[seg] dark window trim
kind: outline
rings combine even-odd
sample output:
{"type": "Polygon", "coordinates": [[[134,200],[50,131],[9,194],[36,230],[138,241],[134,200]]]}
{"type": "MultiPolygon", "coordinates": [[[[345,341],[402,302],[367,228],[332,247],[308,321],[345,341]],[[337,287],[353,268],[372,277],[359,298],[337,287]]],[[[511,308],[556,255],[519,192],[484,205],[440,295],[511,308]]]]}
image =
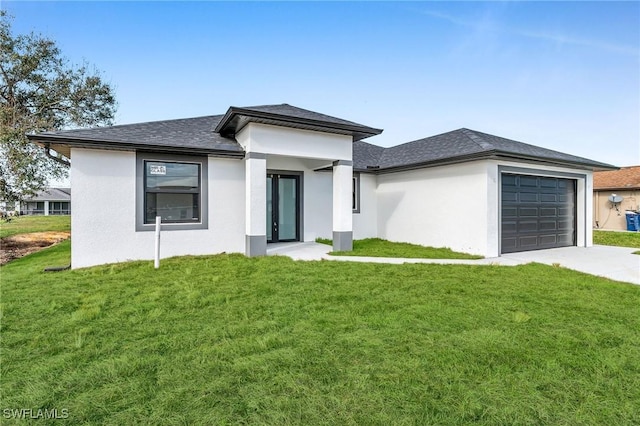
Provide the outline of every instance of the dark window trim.
{"type": "Polygon", "coordinates": [[[361,188],[360,177],[360,172],[353,173],[352,184],[353,188],[351,193],[356,192],[352,196],[352,213],[356,214],[360,214],[361,202],[361,193],[360,186],[361,188]],[[355,201],[355,206],[353,205],[353,201],[355,201]]]}
{"type": "Polygon", "coordinates": [[[155,224],[144,224],[145,212],[144,213],[145,198],[145,161],[152,161],[182,163],[192,163],[200,165],[200,221],[196,223],[162,223],[162,230],[181,230],[208,229],[208,157],[204,156],[189,156],[140,152],[136,152],[136,231],[155,231],[155,224]]]}
{"type": "MultiPolygon", "coordinates": [[[[145,159],[143,162],[144,173],[143,178],[145,197],[143,201],[144,205],[144,211],[146,212],[148,208],[148,194],[186,194],[191,196],[196,195],[197,197],[198,215],[200,216],[201,210],[201,198],[202,167],[202,163],[197,163],[182,161],[170,161],[166,160],[162,161],[145,159]],[[149,177],[146,172],[146,167],[148,163],[155,163],[153,162],[167,164],[184,164],[197,166],[197,179],[198,185],[195,189],[191,188],[187,189],[179,189],[173,188],[169,189],[163,188],[150,188],[148,184],[149,177]]],[[[196,222],[188,219],[180,220],[172,220],[165,223],[172,223],[170,224],[181,223],[187,223],[191,224],[196,223],[200,223],[201,218],[196,222]]],[[[145,224],[151,224],[145,215],[143,219],[145,224]]]]}

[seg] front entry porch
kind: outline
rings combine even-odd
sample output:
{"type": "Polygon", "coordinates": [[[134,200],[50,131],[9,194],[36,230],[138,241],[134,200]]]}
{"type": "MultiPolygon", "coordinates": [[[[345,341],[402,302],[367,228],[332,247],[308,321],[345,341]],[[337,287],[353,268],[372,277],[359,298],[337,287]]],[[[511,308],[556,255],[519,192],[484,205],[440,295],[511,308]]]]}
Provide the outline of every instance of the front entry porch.
{"type": "Polygon", "coordinates": [[[246,187],[246,256],[261,256],[267,254],[267,243],[298,242],[313,241],[318,237],[334,239],[334,250],[352,250],[352,161],[285,157],[251,152],[245,157],[246,187]]]}

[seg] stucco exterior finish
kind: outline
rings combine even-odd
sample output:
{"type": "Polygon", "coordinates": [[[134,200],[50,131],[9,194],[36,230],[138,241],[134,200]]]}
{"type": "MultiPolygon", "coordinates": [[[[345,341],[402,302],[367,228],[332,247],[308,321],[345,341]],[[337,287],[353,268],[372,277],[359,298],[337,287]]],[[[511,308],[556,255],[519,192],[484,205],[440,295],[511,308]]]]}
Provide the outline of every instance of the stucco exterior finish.
{"type": "MultiPolygon", "coordinates": [[[[593,181],[592,173],[585,170],[514,161],[478,160],[419,169],[376,174],[359,173],[359,208],[357,213],[352,213],[351,186],[353,173],[352,138],[348,136],[253,123],[249,123],[234,136],[246,152],[245,159],[207,157],[207,209],[202,212],[207,218],[206,229],[179,230],[163,224],[161,257],[238,252],[253,256],[266,254],[266,173],[294,174],[300,177],[300,241],[314,241],[317,237],[338,239],[340,247],[349,248],[352,240],[375,237],[436,247],[448,247],[457,251],[491,257],[500,256],[501,220],[501,172],[559,177],[576,180],[576,246],[592,245],[593,203],[592,193],[593,181]]],[[[136,153],[132,151],[116,151],[72,148],[71,196],[74,201],[72,220],[72,268],[131,260],[152,260],[154,253],[154,233],[136,229],[136,153]]],[[[637,192],[628,198],[637,205],[637,192]]],[[[609,212],[597,211],[596,216],[609,212]]]]}
{"type": "Polygon", "coordinates": [[[267,242],[266,229],[266,175],[267,171],[266,164],[266,155],[262,154],[255,156],[248,155],[245,161],[245,229],[246,233],[245,238],[245,254],[249,256],[260,255],[266,254],[266,246],[267,242]]]}
{"type": "Polygon", "coordinates": [[[627,230],[625,211],[640,211],[640,190],[610,190],[593,191],[593,202],[594,210],[593,225],[596,229],[615,230],[627,230]],[[614,193],[623,198],[617,209],[607,199],[614,193]]]}
{"type": "Polygon", "coordinates": [[[377,189],[377,209],[378,237],[393,241],[406,242],[437,247],[448,247],[454,250],[489,257],[500,256],[500,169],[505,168],[513,172],[542,176],[563,177],[576,180],[576,246],[592,246],[592,200],[590,196],[592,185],[592,173],[588,171],[549,166],[538,166],[515,162],[501,162],[490,160],[472,162],[379,175],[377,189]]]}
{"type": "MultiPolygon", "coordinates": [[[[332,166],[334,161],[351,161],[351,138],[346,136],[252,124],[238,133],[238,139],[248,151],[247,160],[208,158],[208,228],[197,230],[172,230],[170,225],[164,225],[161,240],[161,258],[182,255],[212,254],[222,252],[247,252],[247,238],[260,238],[265,235],[265,183],[267,170],[288,171],[302,173],[301,241],[313,241],[319,237],[330,239],[334,230],[351,232],[351,210],[342,199],[350,198],[351,166],[340,166],[349,170],[348,177],[340,176],[341,180],[348,183],[349,191],[341,193],[339,211],[334,211],[334,173],[316,170],[332,166]]],[[[71,154],[73,158],[71,171],[72,193],[78,200],[72,219],[72,268],[78,268],[100,264],[133,260],[151,260],[154,254],[154,236],[152,232],[136,231],[136,153],[131,151],[114,151],[83,149],[73,149],[71,154]]]]}
{"type": "MultiPolygon", "coordinates": [[[[71,173],[72,200],[76,196],[71,222],[72,230],[72,268],[79,268],[101,264],[134,260],[151,260],[154,255],[154,232],[136,232],[135,192],[136,152],[74,149],[71,154],[73,159],[71,173]]],[[[223,252],[243,252],[245,244],[244,203],[244,166],[243,161],[208,158],[208,204],[209,228],[200,230],[174,230],[162,232],[161,245],[161,257],[207,254],[223,252]]]]}
{"type": "Polygon", "coordinates": [[[254,123],[250,123],[236,134],[236,141],[248,152],[254,152],[300,158],[329,159],[328,166],[335,160],[352,160],[352,140],[350,136],[333,134],[254,123]]]}
{"type": "Polygon", "coordinates": [[[378,216],[378,234],[380,238],[401,242],[406,242],[437,247],[448,247],[454,250],[475,254],[487,255],[487,201],[488,197],[487,166],[485,162],[468,163],[408,171],[379,175],[377,196],[378,216]]]}
{"type": "Polygon", "coordinates": [[[370,174],[360,173],[360,212],[353,214],[353,238],[358,239],[373,238],[378,237],[377,188],[377,176],[370,174]]]}

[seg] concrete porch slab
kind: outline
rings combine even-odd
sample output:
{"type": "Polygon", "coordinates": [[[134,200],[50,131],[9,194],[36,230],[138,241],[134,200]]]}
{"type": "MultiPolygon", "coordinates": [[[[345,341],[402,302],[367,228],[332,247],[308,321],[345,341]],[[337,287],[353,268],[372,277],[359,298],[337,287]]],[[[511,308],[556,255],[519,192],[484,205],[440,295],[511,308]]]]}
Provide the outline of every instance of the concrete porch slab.
{"type": "Polygon", "coordinates": [[[280,255],[287,256],[295,260],[321,260],[332,250],[331,246],[314,242],[291,242],[287,243],[275,243],[267,244],[267,256],[280,255]]]}

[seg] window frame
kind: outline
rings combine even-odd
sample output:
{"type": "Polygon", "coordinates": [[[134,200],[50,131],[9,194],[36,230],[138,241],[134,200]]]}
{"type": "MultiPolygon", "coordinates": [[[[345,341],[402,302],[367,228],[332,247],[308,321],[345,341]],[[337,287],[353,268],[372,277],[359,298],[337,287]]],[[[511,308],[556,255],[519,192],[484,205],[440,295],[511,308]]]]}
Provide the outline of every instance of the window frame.
{"type": "Polygon", "coordinates": [[[49,204],[49,214],[52,215],[66,215],[70,214],[70,202],[68,201],[50,201],[49,204]]]}
{"type": "Polygon", "coordinates": [[[361,204],[360,178],[360,172],[354,172],[352,178],[352,213],[356,214],[360,214],[361,204]]]}
{"type": "MultiPolygon", "coordinates": [[[[192,156],[173,154],[162,154],[143,152],[136,152],[136,231],[155,231],[155,223],[145,223],[145,210],[147,190],[146,185],[146,162],[155,162],[195,164],[199,165],[199,216],[200,220],[197,222],[162,222],[162,230],[181,230],[208,229],[208,157],[204,156],[192,156]]],[[[151,191],[155,193],[169,193],[172,191],[151,191]]]]}

